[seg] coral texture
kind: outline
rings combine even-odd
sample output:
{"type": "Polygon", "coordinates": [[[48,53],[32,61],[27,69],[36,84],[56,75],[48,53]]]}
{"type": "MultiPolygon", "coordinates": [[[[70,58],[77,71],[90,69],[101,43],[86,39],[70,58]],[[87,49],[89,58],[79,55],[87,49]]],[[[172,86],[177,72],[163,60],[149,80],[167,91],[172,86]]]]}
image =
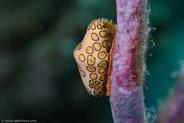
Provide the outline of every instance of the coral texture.
{"type": "Polygon", "coordinates": [[[148,19],[147,0],[116,0],[117,6],[117,28],[115,44],[114,51],[111,75],[110,77],[111,81],[111,93],[110,100],[113,118],[115,123],[144,123],[144,112],[143,93],[142,88],[144,77],[145,67],[144,62],[144,58],[149,31],[148,24],[148,19]]]}

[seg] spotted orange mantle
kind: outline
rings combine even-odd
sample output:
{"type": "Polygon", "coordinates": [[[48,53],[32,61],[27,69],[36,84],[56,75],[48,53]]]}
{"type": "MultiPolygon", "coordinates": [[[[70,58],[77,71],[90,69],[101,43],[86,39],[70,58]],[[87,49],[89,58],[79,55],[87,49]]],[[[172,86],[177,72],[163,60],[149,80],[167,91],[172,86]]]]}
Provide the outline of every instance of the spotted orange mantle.
{"type": "Polygon", "coordinates": [[[103,95],[110,95],[110,75],[112,59],[113,50],[115,38],[116,30],[116,25],[112,20],[102,18],[104,19],[97,19],[92,21],[89,25],[87,29],[87,31],[82,42],[77,45],[74,51],[74,57],[78,65],[78,67],[81,77],[86,88],[89,93],[95,96],[100,97],[103,95]]]}

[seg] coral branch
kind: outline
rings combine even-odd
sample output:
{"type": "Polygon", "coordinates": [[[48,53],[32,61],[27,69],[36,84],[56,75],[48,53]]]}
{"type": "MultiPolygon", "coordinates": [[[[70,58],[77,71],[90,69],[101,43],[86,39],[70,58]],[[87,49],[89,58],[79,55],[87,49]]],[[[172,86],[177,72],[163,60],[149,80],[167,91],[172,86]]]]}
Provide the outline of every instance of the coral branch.
{"type": "Polygon", "coordinates": [[[115,123],[144,123],[144,112],[143,93],[142,86],[143,84],[145,67],[144,62],[144,56],[146,48],[147,40],[149,32],[148,23],[148,19],[147,0],[116,0],[117,6],[117,28],[115,44],[114,51],[111,75],[111,94],[110,99],[111,107],[113,118],[115,123]]]}
{"type": "Polygon", "coordinates": [[[159,114],[159,123],[181,123],[182,117],[184,117],[184,64],[183,64],[181,69],[177,83],[173,93],[170,96],[166,101],[166,102],[161,105],[161,108],[159,114]]]}

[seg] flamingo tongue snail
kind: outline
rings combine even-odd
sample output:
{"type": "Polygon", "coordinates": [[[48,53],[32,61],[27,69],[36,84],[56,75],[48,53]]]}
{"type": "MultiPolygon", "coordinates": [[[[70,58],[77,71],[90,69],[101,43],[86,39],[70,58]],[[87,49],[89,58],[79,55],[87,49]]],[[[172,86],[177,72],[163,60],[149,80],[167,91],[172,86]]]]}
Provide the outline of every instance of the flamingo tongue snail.
{"type": "Polygon", "coordinates": [[[82,42],[77,45],[74,51],[74,57],[78,65],[78,67],[81,77],[86,88],[89,93],[97,97],[101,97],[103,95],[110,95],[110,77],[112,59],[114,43],[115,41],[116,28],[116,24],[111,20],[102,18],[104,19],[97,19],[92,21],[89,25],[87,29],[87,31],[82,42]]]}

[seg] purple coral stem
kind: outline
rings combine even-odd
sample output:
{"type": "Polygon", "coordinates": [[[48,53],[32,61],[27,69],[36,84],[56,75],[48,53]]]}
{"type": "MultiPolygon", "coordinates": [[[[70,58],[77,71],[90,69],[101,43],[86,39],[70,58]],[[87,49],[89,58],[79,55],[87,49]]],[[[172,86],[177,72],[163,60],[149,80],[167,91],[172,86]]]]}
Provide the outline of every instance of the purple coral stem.
{"type": "Polygon", "coordinates": [[[184,63],[181,68],[179,76],[177,82],[176,87],[174,89],[172,94],[170,95],[169,96],[163,104],[161,105],[160,110],[158,117],[158,122],[161,123],[182,123],[182,119],[184,121],[184,91],[184,63]]]}
{"type": "Polygon", "coordinates": [[[116,36],[112,66],[111,77],[110,75],[111,83],[111,92],[110,101],[113,118],[115,123],[144,123],[144,113],[143,90],[143,84],[145,69],[144,61],[144,56],[146,48],[147,40],[149,32],[148,23],[148,19],[147,0],[116,0],[117,6],[117,29],[116,36]]]}

